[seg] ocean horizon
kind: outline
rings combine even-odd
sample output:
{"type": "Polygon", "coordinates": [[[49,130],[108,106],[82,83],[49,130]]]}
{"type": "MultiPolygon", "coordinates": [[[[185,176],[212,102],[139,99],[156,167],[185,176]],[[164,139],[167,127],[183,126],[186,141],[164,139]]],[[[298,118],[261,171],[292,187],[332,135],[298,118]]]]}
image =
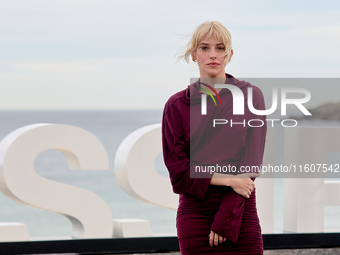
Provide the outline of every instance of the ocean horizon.
{"type": "MultiPolygon", "coordinates": [[[[147,125],[161,123],[162,115],[162,110],[8,110],[0,112],[1,123],[0,128],[0,136],[1,140],[14,130],[23,126],[38,123],[52,123],[72,125],[85,129],[97,137],[103,144],[108,154],[110,170],[90,170],[82,171],[68,169],[66,158],[58,150],[48,150],[39,154],[35,160],[34,167],[37,174],[49,179],[59,182],[83,188],[94,193],[103,199],[110,208],[113,219],[133,219],[138,218],[150,221],[152,233],[156,235],[176,235],[176,211],[136,200],[124,192],[120,187],[115,177],[114,168],[114,161],[117,149],[123,140],[134,131],[147,125]]],[[[67,218],[59,214],[19,203],[14,201],[0,193],[0,222],[18,222],[27,224],[29,235],[33,238],[67,236],[71,236],[71,223],[67,218]]],[[[282,233],[283,223],[282,217],[283,213],[283,196],[282,192],[283,180],[278,178],[275,183],[275,233],[282,233]]],[[[336,220],[340,212],[340,207],[326,207],[325,212],[325,228],[340,228],[340,223],[336,220]]],[[[162,175],[168,177],[168,173],[163,163],[161,153],[155,160],[156,171],[162,175]]],[[[313,125],[320,125],[321,122],[313,122],[313,125]]],[[[339,122],[332,123],[338,126],[339,122]]]]}

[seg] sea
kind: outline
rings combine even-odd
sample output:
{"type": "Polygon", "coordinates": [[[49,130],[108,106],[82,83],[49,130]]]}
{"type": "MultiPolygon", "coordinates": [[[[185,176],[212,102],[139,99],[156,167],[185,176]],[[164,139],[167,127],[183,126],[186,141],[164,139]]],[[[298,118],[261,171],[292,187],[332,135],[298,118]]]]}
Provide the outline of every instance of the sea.
{"type": "MultiPolygon", "coordinates": [[[[15,129],[35,123],[53,123],[66,124],[82,128],[94,134],[103,144],[108,154],[110,170],[90,170],[82,171],[68,169],[66,158],[58,150],[48,150],[40,153],[35,160],[34,167],[36,173],[46,178],[59,182],[83,188],[94,193],[103,199],[110,208],[113,219],[144,219],[150,222],[152,233],[157,236],[176,236],[176,211],[137,200],[126,193],[121,189],[115,177],[114,166],[114,161],[117,149],[123,140],[134,131],[142,127],[152,124],[161,123],[162,115],[162,110],[110,110],[105,111],[87,110],[78,111],[72,110],[57,111],[45,110],[38,111],[0,111],[0,141],[15,129]]],[[[26,224],[31,238],[38,238],[70,236],[71,232],[71,223],[65,216],[14,201],[0,192],[0,223],[17,222],[26,224]]],[[[278,178],[275,182],[275,233],[283,233],[283,196],[282,192],[283,180],[278,178]]],[[[339,214],[340,216],[340,206],[325,207],[325,228],[340,229],[339,214]]],[[[155,162],[155,168],[158,173],[164,176],[169,176],[160,153],[155,162]]],[[[314,126],[323,125],[340,126],[340,122],[313,121],[308,124],[314,126]]]]}

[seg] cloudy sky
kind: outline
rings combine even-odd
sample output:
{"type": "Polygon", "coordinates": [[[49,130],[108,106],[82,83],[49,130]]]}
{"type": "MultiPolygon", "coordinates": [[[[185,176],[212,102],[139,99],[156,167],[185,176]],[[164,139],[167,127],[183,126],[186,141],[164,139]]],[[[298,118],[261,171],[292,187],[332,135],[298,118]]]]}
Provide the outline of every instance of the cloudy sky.
{"type": "Polygon", "coordinates": [[[0,110],[15,109],[162,109],[169,96],[187,86],[191,78],[198,76],[198,68],[194,63],[188,64],[183,61],[176,63],[176,56],[185,45],[196,26],[207,20],[219,20],[231,31],[233,43],[234,57],[225,70],[237,77],[317,78],[340,77],[340,2],[336,0],[317,1],[229,0],[204,1],[174,0],[169,1],[145,0],[57,0],[0,0],[0,110]]]}

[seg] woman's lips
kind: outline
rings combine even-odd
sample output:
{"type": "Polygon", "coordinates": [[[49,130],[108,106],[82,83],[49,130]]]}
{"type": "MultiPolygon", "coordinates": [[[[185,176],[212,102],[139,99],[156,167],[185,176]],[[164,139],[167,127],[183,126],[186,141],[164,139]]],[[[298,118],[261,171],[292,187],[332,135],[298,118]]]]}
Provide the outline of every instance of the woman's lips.
{"type": "Polygon", "coordinates": [[[219,65],[218,63],[214,62],[207,64],[212,67],[215,67],[219,65]]]}

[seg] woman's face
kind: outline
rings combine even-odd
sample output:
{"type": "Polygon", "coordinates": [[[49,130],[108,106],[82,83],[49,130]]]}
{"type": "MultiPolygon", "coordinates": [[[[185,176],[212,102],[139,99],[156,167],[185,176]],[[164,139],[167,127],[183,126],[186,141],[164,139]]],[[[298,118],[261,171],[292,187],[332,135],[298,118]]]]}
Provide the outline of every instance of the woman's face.
{"type": "MultiPolygon", "coordinates": [[[[198,45],[197,49],[192,54],[193,59],[197,60],[197,65],[198,63],[201,78],[225,78],[225,67],[227,63],[225,52],[225,47],[223,43],[218,40],[212,35],[208,40],[206,35],[198,45]]],[[[233,54],[233,52],[230,53],[233,54]]]]}

